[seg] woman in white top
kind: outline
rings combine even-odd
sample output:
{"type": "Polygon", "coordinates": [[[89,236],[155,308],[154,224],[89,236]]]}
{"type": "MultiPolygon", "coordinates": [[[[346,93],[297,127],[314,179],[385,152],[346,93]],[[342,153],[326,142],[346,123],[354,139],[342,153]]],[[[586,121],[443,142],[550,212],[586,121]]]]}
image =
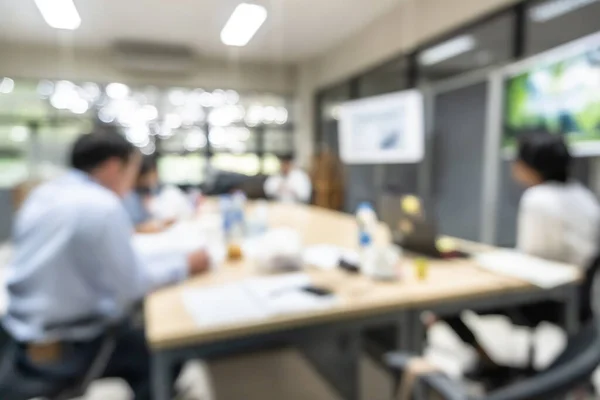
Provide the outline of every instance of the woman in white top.
{"type": "Polygon", "coordinates": [[[594,195],[580,183],[569,179],[571,159],[566,145],[560,136],[543,133],[534,133],[525,137],[520,143],[518,157],[513,166],[513,174],[516,181],[528,187],[520,202],[518,221],[517,246],[520,251],[547,259],[568,263],[587,268],[598,250],[600,223],[600,207],[594,195]]]}
{"type": "MultiPolygon", "coordinates": [[[[525,134],[520,138],[517,156],[513,166],[513,179],[527,188],[520,202],[518,218],[517,247],[522,252],[551,260],[573,264],[587,269],[598,252],[600,225],[600,207],[594,195],[584,186],[570,178],[570,173],[572,158],[562,136],[540,131],[525,134]]],[[[478,369],[497,368],[469,328],[457,316],[446,320],[464,342],[473,346],[479,352],[483,366],[478,369]]],[[[531,322],[554,321],[560,314],[556,303],[546,302],[522,307],[519,312],[531,322]]],[[[488,314],[504,314],[503,310],[497,310],[488,314]]]]}

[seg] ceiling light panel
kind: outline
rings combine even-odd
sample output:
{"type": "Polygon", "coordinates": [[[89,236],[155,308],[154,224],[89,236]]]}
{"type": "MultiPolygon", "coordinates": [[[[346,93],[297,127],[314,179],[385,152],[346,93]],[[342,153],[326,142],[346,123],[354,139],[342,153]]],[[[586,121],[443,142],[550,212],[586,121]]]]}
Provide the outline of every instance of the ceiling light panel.
{"type": "Polygon", "coordinates": [[[78,29],[81,23],[81,19],[73,0],[35,0],[35,3],[47,24],[53,28],[67,30],[73,30],[78,29]]]}
{"type": "Polygon", "coordinates": [[[553,0],[533,7],[529,12],[530,17],[534,22],[541,23],[546,22],[564,15],[597,2],[599,0],[553,0]]]}
{"type": "Polygon", "coordinates": [[[430,66],[455,57],[473,50],[477,47],[477,42],[473,36],[469,35],[463,35],[423,51],[419,56],[419,63],[424,66],[430,66]]]}
{"type": "Polygon", "coordinates": [[[236,7],[230,18],[221,32],[221,39],[224,44],[230,46],[242,47],[247,45],[259,29],[267,19],[267,11],[265,7],[254,4],[242,3],[236,7]]]}

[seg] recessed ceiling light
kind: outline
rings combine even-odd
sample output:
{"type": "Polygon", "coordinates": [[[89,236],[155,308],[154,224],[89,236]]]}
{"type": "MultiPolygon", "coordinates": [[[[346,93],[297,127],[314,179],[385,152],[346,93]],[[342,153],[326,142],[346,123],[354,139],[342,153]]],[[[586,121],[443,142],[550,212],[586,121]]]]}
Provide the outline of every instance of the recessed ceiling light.
{"type": "Polygon", "coordinates": [[[474,50],[477,46],[477,42],[473,36],[469,35],[463,35],[442,43],[434,47],[428,49],[422,52],[419,57],[419,64],[426,66],[430,66],[455,57],[461,54],[474,50]]]}
{"type": "Polygon", "coordinates": [[[529,12],[529,16],[534,22],[541,23],[551,20],[597,2],[599,0],[553,0],[531,8],[529,12]]]}
{"type": "Polygon", "coordinates": [[[81,19],[73,0],[35,0],[35,2],[46,23],[52,27],[58,29],[73,30],[78,29],[81,23],[81,19]]]}
{"type": "Polygon", "coordinates": [[[221,39],[223,43],[229,46],[233,46],[242,47],[248,44],[252,38],[265,21],[267,17],[267,11],[265,7],[259,5],[243,3],[237,6],[221,33],[221,39]]]}

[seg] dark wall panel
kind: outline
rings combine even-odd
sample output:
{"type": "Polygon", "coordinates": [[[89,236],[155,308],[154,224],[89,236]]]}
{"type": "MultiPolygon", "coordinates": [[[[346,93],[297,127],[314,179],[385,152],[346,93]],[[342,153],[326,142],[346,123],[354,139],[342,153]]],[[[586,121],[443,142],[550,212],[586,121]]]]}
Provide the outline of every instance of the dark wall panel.
{"type": "Polygon", "coordinates": [[[361,202],[368,202],[375,206],[377,204],[379,189],[376,184],[376,167],[372,165],[346,165],[345,206],[344,208],[346,212],[353,213],[361,202]]]}
{"type": "Polygon", "coordinates": [[[481,205],[485,125],[486,111],[487,83],[481,83],[436,96],[434,119],[435,123],[433,153],[432,199],[435,205],[440,233],[477,241],[480,235],[481,205]]]}

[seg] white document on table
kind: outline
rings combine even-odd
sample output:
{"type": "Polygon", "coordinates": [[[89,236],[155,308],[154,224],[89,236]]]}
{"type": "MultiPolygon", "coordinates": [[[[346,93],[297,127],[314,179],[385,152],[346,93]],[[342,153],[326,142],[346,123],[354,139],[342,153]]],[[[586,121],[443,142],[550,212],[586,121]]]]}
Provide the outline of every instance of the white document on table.
{"type": "Polygon", "coordinates": [[[209,242],[205,236],[196,230],[192,229],[193,224],[185,225],[182,224],[164,232],[153,234],[137,234],[133,236],[132,244],[137,253],[147,265],[160,267],[164,260],[168,260],[177,255],[184,255],[197,250],[204,249],[210,254],[213,265],[219,265],[224,261],[226,254],[226,249],[224,243],[220,241],[209,242]]]}
{"type": "Polygon", "coordinates": [[[153,256],[176,251],[183,252],[190,252],[206,246],[206,240],[201,236],[192,234],[191,232],[174,231],[168,231],[152,234],[137,234],[133,236],[132,243],[135,250],[142,255],[147,256],[153,256]]]}
{"type": "Polygon", "coordinates": [[[255,298],[251,294],[241,283],[234,283],[221,286],[199,289],[191,289],[187,290],[182,293],[182,298],[185,308],[199,327],[209,327],[254,321],[266,318],[270,315],[267,309],[255,298]]]}
{"type": "Polygon", "coordinates": [[[229,284],[207,288],[189,289],[183,292],[182,299],[186,309],[200,327],[207,327],[255,321],[274,316],[305,312],[323,309],[333,306],[336,302],[335,296],[320,296],[301,290],[310,285],[310,278],[304,273],[267,277],[246,279],[236,283],[229,284]]]}
{"type": "Polygon", "coordinates": [[[509,250],[499,250],[480,254],[474,258],[479,266],[492,272],[517,278],[525,281],[544,289],[549,289],[573,282],[578,279],[578,271],[573,267],[566,264],[545,260],[540,258],[509,250]]]}
{"type": "Polygon", "coordinates": [[[303,253],[303,260],[305,264],[324,270],[333,270],[338,267],[340,260],[344,259],[349,262],[358,263],[358,254],[356,251],[332,245],[323,244],[321,245],[315,245],[306,248],[303,253]]]}
{"type": "Polygon", "coordinates": [[[302,289],[311,286],[311,281],[308,275],[300,273],[277,276],[248,279],[244,284],[248,290],[252,293],[253,297],[258,298],[270,315],[278,315],[305,312],[329,308],[335,304],[337,299],[334,295],[326,296],[320,296],[302,289]]]}

